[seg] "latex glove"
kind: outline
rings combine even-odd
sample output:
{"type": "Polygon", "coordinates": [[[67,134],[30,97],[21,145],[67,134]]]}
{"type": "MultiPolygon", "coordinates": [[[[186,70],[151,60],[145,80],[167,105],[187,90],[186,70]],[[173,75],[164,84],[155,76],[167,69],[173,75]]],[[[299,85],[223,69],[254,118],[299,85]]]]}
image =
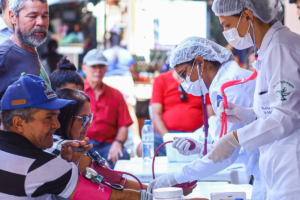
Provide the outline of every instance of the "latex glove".
{"type": "Polygon", "coordinates": [[[147,192],[152,193],[154,189],[160,188],[171,187],[177,184],[178,184],[175,179],[174,172],[168,174],[160,176],[150,182],[147,188],[147,192]]]}
{"type": "Polygon", "coordinates": [[[153,196],[150,192],[149,194],[148,192],[144,190],[140,190],[141,196],[140,200],[153,200],[153,196]]]}
{"type": "MultiPolygon", "coordinates": [[[[233,103],[228,102],[227,107],[227,108],[225,111],[225,112],[227,116],[227,121],[233,123],[249,123],[253,122],[256,118],[256,115],[252,108],[245,108],[233,103]]],[[[219,106],[217,110],[219,121],[222,122],[222,114],[224,111],[224,103],[225,102],[221,101],[219,106]]]]}
{"type": "Polygon", "coordinates": [[[240,145],[236,139],[233,134],[233,132],[231,132],[225,135],[221,138],[214,144],[214,148],[212,150],[208,155],[208,158],[212,160],[214,163],[219,162],[221,162],[226,159],[230,157],[233,153],[235,149],[236,148],[240,146],[240,145]]]}
{"type": "Polygon", "coordinates": [[[201,154],[202,154],[204,149],[204,145],[203,144],[192,139],[190,138],[185,137],[181,138],[178,138],[173,142],[172,147],[176,149],[177,149],[180,154],[188,156],[188,155],[201,154]],[[188,139],[194,142],[195,144],[195,148],[193,150],[189,150],[189,148],[191,145],[191,143],[186,139],[188,139]]]}

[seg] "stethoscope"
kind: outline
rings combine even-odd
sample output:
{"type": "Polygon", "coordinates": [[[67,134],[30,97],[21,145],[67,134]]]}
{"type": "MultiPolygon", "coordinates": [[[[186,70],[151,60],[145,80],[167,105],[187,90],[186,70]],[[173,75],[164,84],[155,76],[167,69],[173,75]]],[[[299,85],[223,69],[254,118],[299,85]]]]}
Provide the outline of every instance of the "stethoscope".
{"type": "MultiPolygon", "coordinates": [[[[242,84],[247,82],[251,80],[254,80],[257,76],[257,72],[255,69],[253,73],[249,78],[244,79],[240,79],[227,82],[222,85],[220,91],[223,98],[224,110],[227,109],[228,105],[227,97],[225,93],[225,89],[231,86],[242,84]]],[[[227,134],[227,117],[225,112],[223,112],[222,117],[222,121],[220,134],[219,138],[223,137],[222,136],[227,134]]],[[[254,30],[252,20],[247,17],[251,24],[253,35],[253,40],[254,44],[253,46],[255,54],[255,58],[257,61],[258,57],[258,50],[256,46],[254,30]]]]}

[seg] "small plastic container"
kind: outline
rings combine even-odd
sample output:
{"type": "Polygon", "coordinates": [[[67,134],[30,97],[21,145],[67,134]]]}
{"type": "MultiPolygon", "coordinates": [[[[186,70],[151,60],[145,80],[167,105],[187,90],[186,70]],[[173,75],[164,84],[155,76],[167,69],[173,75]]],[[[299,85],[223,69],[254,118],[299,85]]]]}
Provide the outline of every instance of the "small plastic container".
{"type": "Polygon", "coordinates": [[[155,189],[153,192],[153,200],[184,200],[183,192],[182,188],[170,187],[168,188],[163,188],[155,189]]]}

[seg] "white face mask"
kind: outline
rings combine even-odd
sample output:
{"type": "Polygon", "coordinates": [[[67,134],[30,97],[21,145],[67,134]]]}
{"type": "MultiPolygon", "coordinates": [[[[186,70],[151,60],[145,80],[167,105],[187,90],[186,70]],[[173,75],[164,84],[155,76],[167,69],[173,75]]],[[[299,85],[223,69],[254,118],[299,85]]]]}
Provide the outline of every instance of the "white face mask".
{"type": "Polygon", "coordinates": [[[236,28],[233,28],[229,30],[223,32],[223,34],[228,43],[235,48],[239,50],[247,49],[248,48],[254,45],[253,41],[251,37],[251,36],[248,31],[249,31],[250,25],[249,26],[246,34],[244,37],[240,37],[238,32],[237,29],[239,25],[242,15],[241,13],[241,15],[236,28]]]}
{"type": "Polygon", "coordinates": [[[191,82],[190,77],[194,66],[194,62],[193,65],[190,75],[186,77],[185,81],[181,84],[183,88],[187,93],[192,95],[195,96],[203,96],[207,94],[208,92],[208,90],[202,78],[201,77],[203,72],[203,68],[202,67],[201,74],[200,76],[199,69],[199,64],[197,67],[198,76],[198,80],[194,82],[191,82]]]}

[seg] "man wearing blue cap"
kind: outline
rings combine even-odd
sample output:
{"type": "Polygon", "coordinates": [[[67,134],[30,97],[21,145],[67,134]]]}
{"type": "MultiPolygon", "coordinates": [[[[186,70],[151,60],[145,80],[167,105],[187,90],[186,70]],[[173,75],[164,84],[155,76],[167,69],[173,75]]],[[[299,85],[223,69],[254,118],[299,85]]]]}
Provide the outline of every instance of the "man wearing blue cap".
{"type": "Polygon", "coordinates": [[[299,16],[299,20],[300,18],[300,0],[290,0],[289,1],[291,4],[295,3],[297,7],[297,13],[299,16]]]}
{"type": "MultiPolygon", "coordinates": [[[[78,175],[78,169],[76,165],[85,152],[74,152],[71,147],[64,146],[62,150],[62,159],[51,154],[44,152],[43,149],[50,148],[53,144],[53,134],[60,126],[57,117],[59,114],[59,109],[69,104],[75,103],[74,101],[59,99],[48,84],[42,79],[36,76],[23,74],[18,81],[14,82],[6,91],[1,101],[1,114],[3,125],[6,131],[0,131],[0,199],[11,199],[15,200],[22,199],[34,199],[41,196],[47,200],[53,194],[65,198],[71,198],[77,185],[78,175]]],[[[92,145],[87,145],[88,137],[83,141],[77,141],[69,142],[71,146],[80,147],[86,151],[91,149],[92,145]]]]}

